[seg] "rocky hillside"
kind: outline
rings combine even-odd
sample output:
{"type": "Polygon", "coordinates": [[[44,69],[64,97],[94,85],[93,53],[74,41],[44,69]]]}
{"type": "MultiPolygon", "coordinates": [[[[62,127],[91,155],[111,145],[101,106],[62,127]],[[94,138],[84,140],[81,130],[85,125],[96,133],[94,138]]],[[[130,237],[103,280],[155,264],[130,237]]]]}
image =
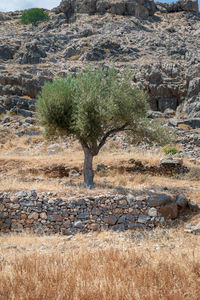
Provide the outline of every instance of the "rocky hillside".
{"type": "Polygon", "coordinates": [[[134,72],[134,81],[137,86],[147,89],[152,110],[163,112],[171,108],[171,113],[178,118],[200,118],[200,18],[197,1],[189,0],[180,1],[170,4],[155,3],[149,0],[125,1],[106,1],[101,0],[95,1],[63,0],[58,7],[49,12],[50,21],[36,26],[19,24],[20,11],[5,13],[0,13],[0,114],[5,113],[9,110],[27,117],[34,115],[35,99],[45,81],[57,76],[64,76],[70,72],[74,74],[81,68],[89,65],[95,66],[100,64],[104,66],[115,65],[120,71],[129,66],[134,72]]]}

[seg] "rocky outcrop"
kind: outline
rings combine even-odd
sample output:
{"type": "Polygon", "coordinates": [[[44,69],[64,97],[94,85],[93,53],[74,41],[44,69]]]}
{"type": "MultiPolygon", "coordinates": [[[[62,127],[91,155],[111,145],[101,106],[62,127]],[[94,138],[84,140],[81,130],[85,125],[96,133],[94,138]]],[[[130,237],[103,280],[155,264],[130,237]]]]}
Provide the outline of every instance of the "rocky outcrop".
{"type": "MultiPolygon", "coordinates": [[[[12,109],[17,97],[28,97],[35,99],[45,81],[50,80],[57,76],[64,76],[71,72],[74,77],[79,70],[89,65],[96,67],[100,64],[106,68],[113,64],[121,72],[128,66],[133,72],[133,80],[136,86],[147,91],[152,110],[161,112],[163,116],[171,117],[165,112],[171,110],[171,116],[175,115],[179,119],[188,118],[192,119],[200,118],[200,93],[199,89],[200,83],[200,16],[194,10],[183,12],[163,14],[158,11],[153,15],[155,3],[143,1],[114,1],[92,0],[88,1],[70,0],[63,0],[58,8],[50,12],[50,22],[42,23],[36,27],[31,25],[25,26],[18,23],[21,11],[4,13],[0,21],[0,95],[5,101],[1,101],[0,108],[2,114],[8,109],[12,109]],[[75,18],[69,20],[70,14],[75,14],[75,18]],[[152,16],[145,18],[137,18],[137,15],[142,16],[152,16]],[[12,106],[4,105],[6,101],[12,106]]],[[[181,1],[181,5],[188,2],[181,1]]]]}
{"type": "Polygon", "coordinates": [[[11,19],[12,18],[5,13],[1,12],[0,13],[0,21],[6,21],[11,19]]]}
{"type": "Polygon", "coordinates": [[[164,3],[160,2],[156,2],[157,9],[162,12],[166,13],[170,13],[183,11],[194,12],[198,13],[198,0],[180,0],[176,2],[164,3]]]}
{"type": "Polygon", "coordinates": [[[156,10],[156,6],[152,0],[88,0],[62,0],[61,4],[54,10],[58,13],[63,12],[68,16],[77,13],[85,13],[92,14],[99,13],[103,14],[107,12],[108,13],[119,15],[129,15],[139,17],[146,17],[150,16],[154,14],[156,10]]]}
{"type": "Polygon", "coordinates": [[[6,60],[13,59],[14,55],[17,51],[19,48],[19,46],[6,44],[2,44],[2,46],[0,43],[0,59],[6,60]]]}
{"type": "Polygon", "coordinates": [[[46,50],[42,49],[41,45],[39,46],[38,40],[33,40],[33,41],[26,43],[25,47],[18,53],[17,57],[17,61],[21,64],[36,64],[41,62],[41,58],[45,58],[47,56],[45,51],[46,50]]]}
{"type": "Polygon", "coordinates": [[[182,116],[186,116],[189,118],[200,118],[200,76],[199,78],[200,63],[192,64],[187,68],[188,63],[181,65],[175,62],[169,62],[165,61],[167,62],[161,63],[144,64],[139,71],[135,76],[135,80],[136,84],[140,83],[145,89],[149,95],[149,99],[152,110],[157,110],[163,112],[167,109],[177,110],[177,115],[182,116]]]}

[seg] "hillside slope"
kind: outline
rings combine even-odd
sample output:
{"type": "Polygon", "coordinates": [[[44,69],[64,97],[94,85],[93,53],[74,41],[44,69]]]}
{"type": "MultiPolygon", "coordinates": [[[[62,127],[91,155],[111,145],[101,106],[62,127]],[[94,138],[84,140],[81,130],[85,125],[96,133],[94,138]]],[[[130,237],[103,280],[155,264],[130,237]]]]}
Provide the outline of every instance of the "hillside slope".
{"type": "Polygon", "coordinates": [[[114,65],[121,70],[128,67],[134,70],[134,81],[136,85],[143,87],[148,91],[151,108],[163,112],[168,108],[177,110],[177,117],[200,118],[200,13],[183,11],[171,13],[157,11],[154,15],[144,18],[106,13],[102,14],[75,13],[70,17],[65,13],[55,9],[49,12],[51,19],[48,23],[42,23],[37,27],[30,25],[23,25],[19,24],[20,11],[0,14],[0,113],[4,113],[9,110],[25,115],[31,115],[25,111],[34,111],[34,103],[37,95],[45,81],[57,76],[63,76],[69,72],[76,73],[79,69],[89,65],[94,66],[101,64],[105,66],[114,65]]]}

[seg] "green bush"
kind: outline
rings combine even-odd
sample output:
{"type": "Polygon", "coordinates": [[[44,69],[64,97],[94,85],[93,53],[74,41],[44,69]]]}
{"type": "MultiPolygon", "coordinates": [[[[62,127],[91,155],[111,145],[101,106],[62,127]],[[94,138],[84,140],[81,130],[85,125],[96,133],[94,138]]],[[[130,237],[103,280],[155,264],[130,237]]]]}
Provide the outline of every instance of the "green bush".
{"type": "Polygon", "coordinates": [[[50,19],[48,15],[43,9],[39,8],[33,8],[26,11],[21,15],[20,19],[20,23],[23,24],[31,24],[31,23],[36,26],[40,23],[44,21],[48,21],[50,19]]]}
{"type": "Polygon", "coordinates": [[[178,152],[177,148],[176,148],[172,146],[168,147],[165,147],[163,150],[166,155],[169,154],[170,154],[174,155],[178,153],[178,152]]]}

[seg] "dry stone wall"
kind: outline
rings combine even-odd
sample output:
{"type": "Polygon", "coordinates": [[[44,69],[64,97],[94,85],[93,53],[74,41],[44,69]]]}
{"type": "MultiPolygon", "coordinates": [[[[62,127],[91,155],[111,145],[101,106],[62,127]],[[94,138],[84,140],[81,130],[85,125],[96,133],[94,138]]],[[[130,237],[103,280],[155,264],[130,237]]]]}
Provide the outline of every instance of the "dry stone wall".
{"type": "Polygon", "coordinates": [[[0,193],[0,227],[2,232],[6,232],[13,231],[20,232],[25,230],[32,231],[36,233],[51,233],[74,234],[77,232],[85,232],[104,229],[121,230],[141,228],[149,229],[154,227],[159,224],[163,223],[168,218],[176,218],[182,210],[188,209],[190,204],[184,195],[175,196],[163,193],[154,193],[135,195],[130,194],[126,195],[109,193],[96,196],[80,196],[77,198],[58,198],[54,193],[43,193],[39,194],[34,191],[21,191],[15,194],[5,193],[0,193]]]}

